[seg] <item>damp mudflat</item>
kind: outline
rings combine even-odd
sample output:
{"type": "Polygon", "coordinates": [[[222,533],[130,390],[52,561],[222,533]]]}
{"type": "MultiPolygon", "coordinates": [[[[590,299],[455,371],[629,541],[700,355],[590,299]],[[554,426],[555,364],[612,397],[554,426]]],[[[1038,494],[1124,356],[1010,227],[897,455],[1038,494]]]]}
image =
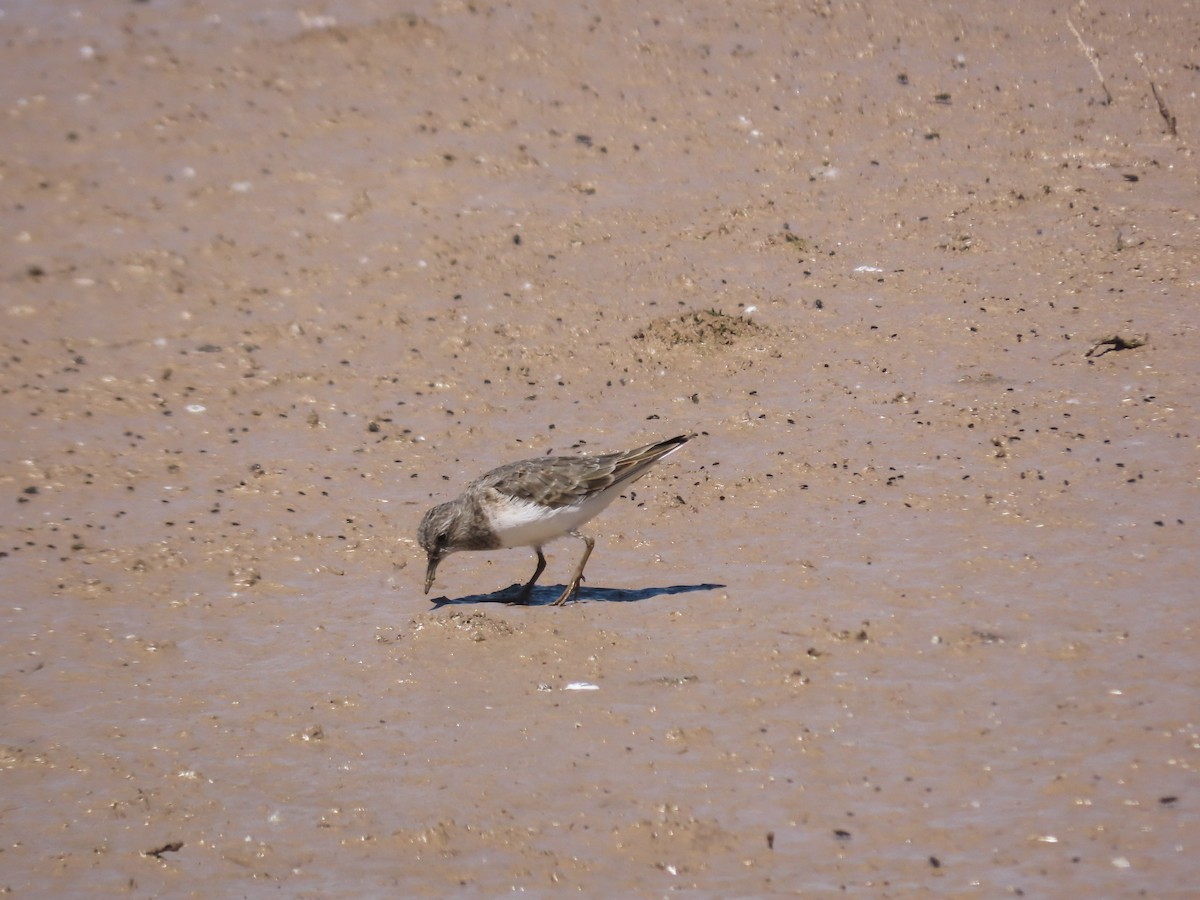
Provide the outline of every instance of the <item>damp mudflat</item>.
{"type": "Polygon", "coordinates": [[[230,896],[768,895],[1180,896],[1196,883],[1200,834],[1197,607],[1197,138],[1196,10],[1183,5],[1092,3],[1042,9],[968,5],[513,4],[343,3],[309,9],[165,2],[5,6],[0,268],[1,447],[0,887],[18,896],[230,896]],[[588,526],[597,541],[579,603],[550,608],[582,549],[572,539],[548,546],[549,567],[527,608],[501,602],[533,570],[532,552],[462,553],[448,558],[429,597],[414,531],[424,511],[494,465],[547,453],[615,451],[693,430],[700,433],[588,526]]]}

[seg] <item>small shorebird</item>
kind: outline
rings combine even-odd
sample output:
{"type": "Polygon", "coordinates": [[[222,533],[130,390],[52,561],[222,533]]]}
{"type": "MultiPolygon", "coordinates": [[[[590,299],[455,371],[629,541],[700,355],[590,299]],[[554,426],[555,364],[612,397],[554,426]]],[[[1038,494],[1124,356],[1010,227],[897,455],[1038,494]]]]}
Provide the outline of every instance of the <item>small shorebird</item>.
{"type": "Polygon", "coordinates": [[[582,539],[586,548],[569,583],[553,605],[561,605],[578,594],[584,568],[595,544],[593,538],[579,532],[579,528],[606,508],[625,487],[646,473],[651,466],[675,451],[697,434],[691,433],[623,452],[592,456],[559,456],[528,459],[501,466],[471,481],[459,497],[428,510],[419,527],[418,541],[429,557],[424,592],[429,593],[439,563],[450,553],[462,550],[489,550],[527,546],[537,551],[536,571],[512,602],[525,605],[546,564],[542,546],[567,534],[582,539]]]}

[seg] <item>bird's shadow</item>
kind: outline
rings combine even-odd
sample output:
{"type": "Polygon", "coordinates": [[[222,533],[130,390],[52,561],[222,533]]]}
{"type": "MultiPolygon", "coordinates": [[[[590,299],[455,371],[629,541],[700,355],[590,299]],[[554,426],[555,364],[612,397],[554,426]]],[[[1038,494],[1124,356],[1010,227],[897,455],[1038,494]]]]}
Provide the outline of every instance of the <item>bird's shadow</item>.
{"type": "MultiPolygon", "coordinates": [[[[634,590],[611,588],[581,586],[577,596],[570,602],[604,602],[617,603],[638,602],[658,596],[725,588],[725,584],[703,583],[699,584],[652,587],[634,590]]],[[[448,606],[488,603],[513,604],[523,585],[515,584],[510,587],[486,594],[478,594],[455,598],[444,597],[432,598],[433,609],[439,609],[448,606]]],[[[565,589],[565,585],[534,587],[526,606],[547,606],[553,604],[565,589]]]]}

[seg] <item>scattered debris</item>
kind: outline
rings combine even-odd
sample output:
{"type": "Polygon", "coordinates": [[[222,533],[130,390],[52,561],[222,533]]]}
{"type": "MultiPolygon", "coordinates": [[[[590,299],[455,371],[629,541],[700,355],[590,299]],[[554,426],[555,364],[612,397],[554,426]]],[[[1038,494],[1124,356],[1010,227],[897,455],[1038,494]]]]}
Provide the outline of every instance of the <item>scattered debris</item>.
{"type": "Polygon", "coordinates": [[[651,684],[673,686],[681,686],[698,682],[700,680],[698,675],[692,674],[687,675],[669,676],[662,676],[650,679],[647,683],[651,684]]]}
{"type": "Polygon", "coordinates": [[[1160,115],[1165,123],[1168,134],[1173,137],[1178,137],[1176,116],[1169,109],[1149,71],[1144,53],[1135,53],[1135,57],[1139,63],[1149,82],[1152,94],[1157,104],[1160,115]]]}
{"type": "Polygon", "coordinates": [[[1148,343],[1149,337],[1148,333],[1134,334],[1122,334],[1118,333],[1096,340],[1084,355],[1089,358],[1097,358],[1109,352],[1115,352],[1139,348],[1148,343]]]}
{"type": "Polygon", "coordinates": [[[633,340],[651,342],[669,347],[683,345],[716,346],[727,346],[742,338],[770,333],[766,327],[753,322],[741,315],[733,315],[713,309],[692,311],[678,316],[657,319],[633,335],[633,340]]]}
{"type": "Polygon", "coordinates": [[[409,630],[414,636],[436,625],[441,629],[440,633],[446,635],[463,636],[474,642],[482,642],[492,637],[505,637],[516,633],[516,629],[508,622],[503,619],[491,616],[484,612],[476,610],[469,612],[453,612],[442,614],[423,614],[412,619],[409,625],[409,630]]]}
{"type": "Polygon", "coordinates": [[[1082,35],[1068,14],[1066,18],[1068,26],[1076,38],[1082,52],[1090,62],[1104,94],[1104,105],[1110,105],[1113,101],[1112,95],[1107,85],[1099,64],[1099,55],[1093,47],[1085,42],[1082,35]]]}
{"type": "Polygon", "coordinates": [[[184,845],[182,841],[173,841],[162,845],[154,849],[143,851],[143,856],[153,857],[161,860],[165,853],[180,851],[184,845]]]}
{"type": "Polygon", "coordinates": [[[581,682],[571,682],[563,686],[562,690],[569,691],[585,691],[600,690],[599,686],[593,683],[579,681],[581,682]]]}

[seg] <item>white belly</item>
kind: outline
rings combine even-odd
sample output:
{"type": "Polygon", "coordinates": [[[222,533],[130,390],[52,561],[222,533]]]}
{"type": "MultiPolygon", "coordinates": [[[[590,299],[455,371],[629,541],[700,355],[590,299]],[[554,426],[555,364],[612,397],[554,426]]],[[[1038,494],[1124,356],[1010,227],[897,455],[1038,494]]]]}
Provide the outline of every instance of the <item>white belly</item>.
{"type": "Polygon", "coordinates": [[[616,492],[607,492],[589,498],[581,504],[553,509],[524,501],[511,500],[504,506],[489,510],[492,528],[496,534],[502,547],[509,548],[528,546],[540,547],[577,529],[604,509],[616,497],[616,492]]]}

